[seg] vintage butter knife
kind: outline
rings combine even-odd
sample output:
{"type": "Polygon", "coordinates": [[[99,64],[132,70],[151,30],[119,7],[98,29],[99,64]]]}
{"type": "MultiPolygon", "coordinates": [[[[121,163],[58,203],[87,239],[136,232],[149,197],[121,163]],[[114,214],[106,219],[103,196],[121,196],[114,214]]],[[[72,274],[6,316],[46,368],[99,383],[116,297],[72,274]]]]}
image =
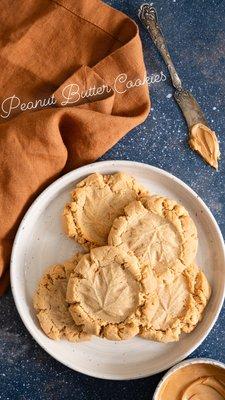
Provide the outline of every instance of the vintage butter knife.
{"type": "Polygon", "coordinates": [[[158,19],[156,11],[152,4],[145,3],[140,6],[139,13],[139,18],[149,33],[154,43],[161,54],[168,68],[172,82],[173,87],[175,88],[174,97],[180,108],[181,109],[187,123],[189,131],[189,143],[190,147],[198,152],[204,159],[208,163],[214,168],[218,169],[218,159],[220,155],[218,140],[215,133],[209,127],[205,117],[199,105],[191,93],[184,89],[183,89],[181,80],[178,75],[173,63],[167,47],[166,42],[158,22],[158,19]]]}

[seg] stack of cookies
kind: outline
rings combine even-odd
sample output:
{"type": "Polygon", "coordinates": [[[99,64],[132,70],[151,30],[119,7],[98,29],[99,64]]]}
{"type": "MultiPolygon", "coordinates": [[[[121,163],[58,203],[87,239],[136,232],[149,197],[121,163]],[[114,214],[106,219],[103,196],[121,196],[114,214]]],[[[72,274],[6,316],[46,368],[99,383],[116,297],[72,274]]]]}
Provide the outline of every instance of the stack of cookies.
{"type": "Polygon", "coordinates": [[[210,297],[210,286],[205,276],[194,263],[198,242],[196,226],[184,207],[165,197],[150,194],[131,177],[123,173],[118,173],[111,175],[101,175],[96,172],[77,184],[72,194],[72,201],[64,207],[64,218],[67,235],[83,246],[84,251],[76,254],[67,262],[50,267],[41,279],[34,297],[34,305],[42,330],[52,339],[65,338],[72,341],[89,340],[94,335],[111,340],[123,340],[139,335],[146,339],[164,342],[178,341],[182,332],[188,333],[193,330],[202,317],[204,309],[210,297]]]}

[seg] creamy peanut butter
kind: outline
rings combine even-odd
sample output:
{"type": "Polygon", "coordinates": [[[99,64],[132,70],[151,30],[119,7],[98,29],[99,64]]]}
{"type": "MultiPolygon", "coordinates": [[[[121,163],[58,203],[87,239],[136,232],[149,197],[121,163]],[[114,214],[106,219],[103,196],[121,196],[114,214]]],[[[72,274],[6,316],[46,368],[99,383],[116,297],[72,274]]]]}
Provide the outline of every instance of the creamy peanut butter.
{"type": "Polygon", "coordinates": [[[191,148],[199,153],[204,159],[207,163],[216,169],[218,169],[218,160],[220,156],[219,144],[215,132],[211,130],[203,124],[199,123],[194,125],[191,129],[190,134],[189,144],[191,148]]]}
{"type": "Polygon", "coordinates": [[[202,363],[197,363],[186,366],[180,369],[170,376],[169,377],[164,384],[156,400],[225,400],[225,369],[209,364],[202,363]]]}

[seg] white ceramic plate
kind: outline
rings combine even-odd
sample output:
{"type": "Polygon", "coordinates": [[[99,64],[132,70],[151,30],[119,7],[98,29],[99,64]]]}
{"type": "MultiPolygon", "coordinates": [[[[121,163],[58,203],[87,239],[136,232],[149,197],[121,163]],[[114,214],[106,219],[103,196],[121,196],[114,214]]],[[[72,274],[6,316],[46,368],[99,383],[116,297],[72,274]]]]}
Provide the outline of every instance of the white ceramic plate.
{"type": "Polygon", "coordinates": [[[33,337],[49,354],[62,363],[75,370],[92,376],[107,379],[132,379],[144,377],[157,373],[170,367],[183,359],[196,349],[206,337],[216,321],[224,299],[225,275],[225,259],[223,239],[216,222],[209,210],[203,202],[186,184],[163,170],[144,164],[127,161],[104,161],[85,166],[69,173],[52,184],[40,195],[29,209],[21,223],[15,239],[11,261],[11,281],[13,294],[18,311],[25,325],[33,337]],[[119,342],[113,342],[95,337],[89,342],[75,344],[65,341],[53,341],[46,337],[41,330],[35,316],[32,304],[32,297],[38,281],[47,266],[68,259],[80,247],[71,240],[67,238],[62,231],[61,222],[61,213],[64,205],[70,198],[70,193],[74,184],[95,171],[102,173],[113,173],[119,171],[123,171],[135,177],[153,193],[162,194],[181,202],[189,211],[197,226],[199,237],[199,246],[197,258],[198,265],[204,270],[212,286],[212,296],[205,313],[203,320],[191,334],[184,335],[178,343],[166,344],[157,343],[136,337],[131,340],[119,342]]]}

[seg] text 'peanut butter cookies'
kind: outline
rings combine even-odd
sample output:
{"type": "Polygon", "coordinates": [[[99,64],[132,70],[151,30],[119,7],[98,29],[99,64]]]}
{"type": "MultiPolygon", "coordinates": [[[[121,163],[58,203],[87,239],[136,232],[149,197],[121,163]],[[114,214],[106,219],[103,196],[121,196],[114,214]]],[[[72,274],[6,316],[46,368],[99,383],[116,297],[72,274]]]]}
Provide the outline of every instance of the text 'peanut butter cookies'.
{"type": "Polygon", "coordinates": [[[123,173],[117,173],[113,175],[102,175],[98,173],[94,173],[77,184],[75,189],[72,194],[72,202],[67,205],[64,210],[64,214],[66,225],[66,229],[68,236],[73,237],[81,244],[90,247],[106,245],[109,233],[113,220],[117,217],[122,214],[124,207],[132,201],[137,199],[147,191],[138,184],[135,179],[123,173]]]}
{"type": "Polygon", "coordinates": [[[82,326],[77,326],[69,313],[68,304],[66,301],[66,293],[68,280],[71,272],[76,266],[82,255],[80,252],[71,260],[64,263],[51,266],[41,278],[33,300],[34,307],[37,312],[37,316],[41,326],[46,335],[52,339],[57,340],[64,337],[70,341],[76,341],[87,340],[91,337],[82,331],[82,326]]]}
{"type": "Polygon", "coordinates": [[[194,264],[178,275],[174,275],[174,278],[169,283],[157,280],[156,290],[148,295],[146,302],[142,309],[142,326],[140,329],[140,335],[147,339],[162,342],[169,342],[178,341],[182,332],[190,333],[201,319],[205,307],[210,297],[211,290],[208,282],[204,274],[194,264]]]}
{"type": "Polygon", "coordinates": [[[173,201],[163,197],[155,196],[145,196],[138,201],[134,201],[124,208],[124,216],[119,217],[114,221],[109,234],[108,243],[115,246],[120,247],[127,252],[132,251],[139,260],[141,265],[148,264],[156,273],[158,277],[167,273],[169,268],[175,272],[180,273],[193,262],[197,251],[197,231],[194,223],[185,208],[173,201]]]}
{"type": "Polygon", "coordinates": [[[140,306],[144,304],[144,300],[142,290],[142,276],[137,259],[133,256],[129,256],[122,251],[116,248],[107,246],[91,249],[90,254],[84,255],[78,264],[76,269],[70,276],[67,291],[67,301],[71,304],[70,311],[76,324],[82,324],[86,332],[112,340],[117,340],[128,339],[138,334],[139,328],[140,306]]]}

